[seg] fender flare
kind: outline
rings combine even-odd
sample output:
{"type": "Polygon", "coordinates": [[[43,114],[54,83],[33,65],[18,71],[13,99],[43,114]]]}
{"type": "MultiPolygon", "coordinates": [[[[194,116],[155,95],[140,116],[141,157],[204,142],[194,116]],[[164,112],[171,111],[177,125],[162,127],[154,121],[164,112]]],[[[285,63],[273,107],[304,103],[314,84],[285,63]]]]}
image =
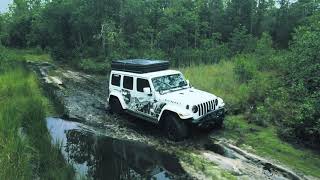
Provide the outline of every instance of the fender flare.
{"type": "Polygon", "coordinates": [[[193,117],[191,112],[186,109],[181,108],[181,107],[170,104],[169,105],[165,105],[162,109],[159,115],[158,120],[159,121],[160,121],[162,117],[164,112],[167,111],[169,111],[175,113],[180,117],[178,118],[185,120],[185,119],[189,119],[193,117]]]}
{"type": "Polygon", "coordinates": [[[115,91],[113,91],[113,92],[109,94],[109,98],[108,101],[110,101],[110,98],[113,96],[117,98],[118,98],[119,101],[123,109],[127,109],[127,105],[125,103],[122,95],[121,92],[115,91]]]}

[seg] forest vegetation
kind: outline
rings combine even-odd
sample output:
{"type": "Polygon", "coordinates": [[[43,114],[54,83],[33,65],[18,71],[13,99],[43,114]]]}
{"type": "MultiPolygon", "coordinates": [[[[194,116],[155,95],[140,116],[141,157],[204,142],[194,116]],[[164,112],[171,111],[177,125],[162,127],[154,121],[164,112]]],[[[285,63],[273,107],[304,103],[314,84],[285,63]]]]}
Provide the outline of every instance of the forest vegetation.
{"type": "MultiPolygon", "coordinates": [[[[30,0],[14,0],[9,12],[0,15],[0,35],[1,55],[8,54],[15,60],[50,61],[91,73],[107,74],[112,60],[134,58],[167,59],[174,68],[181,69],[194,86],[221,96],[225,99],[229,112],[224,135],[246,142],[252,145],[262,142],[258,152],[276,157],[304,172],[319,177],[319,156],[311,155],[313,150],[319,153],[320,143],[320,5],[319,0],[208,0],[30,0]],[[292,147],[309,148],[306,151],[310,158],[304,162],[301,158],[303,150],[296,150],[292,147]],[[257,137],[246,135],[253,128],[260,132],[257,137]],[[290,154],[294,160],[287,159],[283,154],[290,154]],[[274,152],[271,146],[277,147],[274,152]],[[259,141],[267,138],[271,140],[259,141]]],[[[1,98],[2,85],[8,83],[3,78],[19,78],[23,73],[15,71],[5,74],[2,63],[7,57],[0,60],[0,103],[6,103],[1,98]]],[[[31,85],[29,94],[35,89],[39,91],[37,85],[31,85]]],[[[27,82],[34,84],[32,75],[28,75],[27,82]]],[[[39,98],[31,99],[42,106],[39,98]]],[[[1,108],[0,113],[0,122],[4,115],[1,108]]]]}

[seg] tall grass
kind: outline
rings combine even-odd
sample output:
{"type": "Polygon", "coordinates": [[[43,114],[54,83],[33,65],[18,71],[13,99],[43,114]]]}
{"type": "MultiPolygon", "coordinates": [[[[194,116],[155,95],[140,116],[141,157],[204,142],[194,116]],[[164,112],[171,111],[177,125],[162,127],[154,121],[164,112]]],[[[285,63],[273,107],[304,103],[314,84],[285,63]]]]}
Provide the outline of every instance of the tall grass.
{"type": "Polygon", "coordinates": [[[25,61],[42,62],[52,62],[52,60],[51,56],[47,53],[38,48],[30,49],[14,49],[2,48],[2,51],[5,51],[5,54],[8,54],[6,55],[13,58],[10,59],[14,59],[16,61],[25,61]]]}
{"type": "Polygon", "coordinates": [[[247,101],[249,94],[248,86],[244,84],[239,83],[236,78],[233,70],[235,65],[233,61],[223,61],[219,63],[214,65],[200,65],[189,67],[183,68],[181,69],[187,79],[189,79],[192,85],[200,89],[213,93],[218,96],[223,98],[227,102],[228,109],[231,109],[233,111],[237,111],[243,109],[246,101],[247,101]]]}
{"type": "Polygon", "coordinates": [[[57,148],[51,146],[50,137],[46,128],[45,120],[46,114],[49,110],[49,102],[42,94],[41,90],[38,86],[37,80],[33,75],[18,67],[13,70],[10,66],[7,66],[5,71],[0,72],[0,170],[0,179],[33,179],[37,178],[44,179],[69,179],[73,177],[73,171],[71,167],[67,166],[57,148]]]}

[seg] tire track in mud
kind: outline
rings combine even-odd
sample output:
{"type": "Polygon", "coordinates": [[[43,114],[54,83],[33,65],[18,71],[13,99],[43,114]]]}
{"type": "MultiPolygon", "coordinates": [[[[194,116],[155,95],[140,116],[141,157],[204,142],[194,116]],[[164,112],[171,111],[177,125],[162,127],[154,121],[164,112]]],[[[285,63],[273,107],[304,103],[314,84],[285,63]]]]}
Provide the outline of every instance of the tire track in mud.
{"type": "MultiPolygon", "coordinates": [[[[86,124],[88,128],[93,127],[90,130],[105,136],[126,140],[130,140],[147,144],[164,151],[174,154],[183,151],[191,152],[208,162],[212,162],[220,168],[229,172],[240,179],[308,179],[302,175],[299,175],[287,168],[278,165],[253,154],[247,152],[233,145],[224,139],[215,139],[209,135],[194,130],[191,138],[179,143],[168,141],[157,126],[152,124],[128,115],[117,116],[107,113],[105,109],[105,103],[107,99],[108,76],[90,75],[74,71],[62,69],[47,63],[29,63],[29,67],[36,72],[41,80],[43,87],[54,100],[56,104],[61,107],[64,118],[86,124]],[[104,129],[100,132],[96,129],[104,129]]],[[[205,179],[210,177],[198,170],[190,172],[190,175],[196,179],[205,179]]],[[[183,163],[188,165],[188,162],[183,163]]]]}

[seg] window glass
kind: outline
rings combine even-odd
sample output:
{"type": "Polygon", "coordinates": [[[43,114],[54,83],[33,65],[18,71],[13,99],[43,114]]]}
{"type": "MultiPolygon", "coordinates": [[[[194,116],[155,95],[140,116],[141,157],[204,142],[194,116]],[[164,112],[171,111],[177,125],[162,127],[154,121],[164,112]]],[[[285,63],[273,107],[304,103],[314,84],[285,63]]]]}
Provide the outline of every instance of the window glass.
{"type": "Polygon", "coordinates": [[[174,89],[178,88],[182,88],[188,85],[186,81],[182,75],[183,74],[171,74],[173,75],[168,75],[164,76],[156,77],[152,79],[153,87],[154,85],[155,91],[156,91],[160,92],[174,89]]]}
{"type": "Polygon", "coordinates": [[[112,75],[111,84],[115,86],[120,86],[120,82],[121,76],[117,74],[114,74],[112,75]]]}
{"type": "Polygon", "coordinates": [[[123,83],[123,88],[131,90],[133,89],[133,77],[124,76],[123,83]]]}
{"type": "Polygon", "coordinates": [[[142,79],[138,78],[137,81],[137,91],[139,92],[143,92],[143,88],[148,87],[150,87],[149,81],[145,79],[142,79]]]}

